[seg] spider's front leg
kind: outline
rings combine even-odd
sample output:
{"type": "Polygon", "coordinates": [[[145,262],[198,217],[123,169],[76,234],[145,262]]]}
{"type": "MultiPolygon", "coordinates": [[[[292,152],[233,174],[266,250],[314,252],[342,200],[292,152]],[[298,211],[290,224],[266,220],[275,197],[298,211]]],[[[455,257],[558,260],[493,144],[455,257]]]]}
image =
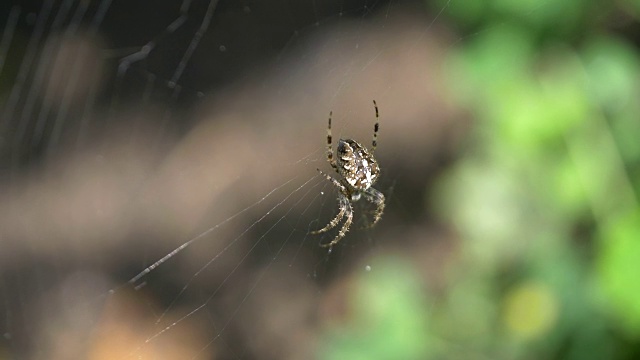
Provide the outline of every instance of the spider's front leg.
{"type": "MultiPolygon", "coordinates": [[[[312,231],[311,234],[318,234],[323,233],[335,227],[343,218],[346,211],[346,207],[344,204],[345,201],[343,196],[339,198],[339,202],[340,210],[338,214],[323,228],[318,230],[312,231]]],[[[333,185],[337,187],[340,193],[342,194],[346,192],[346,188],[339,182],[335,179],[330,176],[319,169],[316,170],[328,180],[332,182],[333,185]]]]}
{"type": "Polygon", "coordinates": [[[346,215],[347,218],[345,222],[335,238],[329,243],[324,244],[320,244],[320,246],[325,247],[331,248],[335,245],[343,238],[344,238],[352,223],[353,217],[353,210],[350,201],[345,201],[344,203],[346,215]]]}
{"type": "Polygon", "coordinates": [[[339,191],[343,194],[348,194],[348,192],[344,185],[340,183],[340,182],[324,172],[318,168],[317,167],[317,171],[328,180],[336,187],[337,187],[339,191]]]}
{"type": "Polygon", "coordinates": [[[367,227],[372,227],[381,219],[385,206],[385,196],[379,191],[373,188],[369,188],[363,193],[365,198],[370,202],[376,205],[376,209],[373,213],[374,215],[374,219],[372,223],[367,227]]]}
{"type": "Polygon", "coordinates": [[[342,198],[340,198],[339,205],[340,210],[338,214],[323,228],[318,230],[312,231],[311,230],[311,234],[320,234],[332,229],[337,226],[337,224],[341,221],[345,214],[347,208],[342,200],[342,198]]]}

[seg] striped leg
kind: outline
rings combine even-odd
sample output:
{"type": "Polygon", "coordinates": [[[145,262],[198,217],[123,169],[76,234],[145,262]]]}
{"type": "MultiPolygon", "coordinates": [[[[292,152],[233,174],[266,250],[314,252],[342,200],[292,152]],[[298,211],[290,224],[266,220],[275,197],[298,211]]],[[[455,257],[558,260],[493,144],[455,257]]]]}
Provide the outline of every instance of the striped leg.
{"type": "Polygon", "coordinates": [[[370,202],[377,206],[376,210],[373,212],[374,218],[372,223],[367,227],[372,227],[381,219],[385,206],[385,197],[382,193],[375,189],[371,188],[364,192],[364,197],[370,202]]]}
{"type": "Polygon", "coordinates": [[[325,244],[321,244],[322,247],[328,247],[330,248],[337,244],[346,234],[350,227],[352,223],[353,217],[353,210],[350,202],[347,201],[343,203],[346,208],[346,215],[347,219],[336,237],[329,243],[325,244]]]}
{"type": "Polygon", "coordinates": [[[331,110],[328,121],[327,136],[327,143],[326,154],[329,162],[332,167],[332,168],[337,169],[337,166],[336,161],[333,157],[332,144],[332,132],[331,128],[332,120],[332,112],[331,110]]]}
{"type": "MultiPolygon", "coordinates": [[[[345,200],[344,199],[344,194],[338,197],[340,210],[333,220],[330,221],[324,228],[310,232],[313,234],[318,234],[323,233],[335,227],[341,221],[344,216],[346,209],[344,204],[345,200]]],[[[319,169],[316,170],[328,180],[332,182],[334,186],[338,188],[341,194],[347,192],[343,185],[333,178],[319,169]]]]}
{"type": "Polygon", "coordinates": [[[373,100],[373,103],[375,108],[376,118],[376,122],[374,126],[374,132],[373,136],[371,154],[373,155],[377,146],[377,141],[379,126],[379,113],[377,104],[375,100],[373,100]]]}

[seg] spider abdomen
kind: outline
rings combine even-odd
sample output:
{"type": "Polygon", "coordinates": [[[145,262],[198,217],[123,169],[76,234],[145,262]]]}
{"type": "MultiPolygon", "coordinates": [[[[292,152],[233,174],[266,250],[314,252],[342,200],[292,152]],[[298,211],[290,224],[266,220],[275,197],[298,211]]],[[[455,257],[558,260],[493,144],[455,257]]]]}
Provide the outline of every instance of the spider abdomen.
{"type": "Polygon", "coordinates": [[[376,160],[369,152],[366,148],[356,141],[349,139],[344,140],[340,138],[337,149],[337,161],[338,171],[342,176],[346,182],[352,189],[360,191],[366,190],[372,186],[376,181],[379,175],[379,168],[376,160]]]}

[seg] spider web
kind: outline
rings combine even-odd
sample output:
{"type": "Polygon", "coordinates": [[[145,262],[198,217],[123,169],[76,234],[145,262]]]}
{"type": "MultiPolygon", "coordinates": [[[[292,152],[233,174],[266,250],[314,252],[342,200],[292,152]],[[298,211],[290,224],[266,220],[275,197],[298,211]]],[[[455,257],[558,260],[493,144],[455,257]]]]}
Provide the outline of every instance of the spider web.
{"type": "Polygon", "coordinates": [[[39,1],[9,1],[1,6],[0,77],[2,88],[2,115],[0,119],[1,213],[0,283],[2,306],[0,350],[16,357],[76,358],[311,358],[319,331],[319,314],[332,314],[331,295],[348,273],[371,270],[367,258],[402,246],[400,229],[425,220],[421,194],[447,140],[449,109],[443,99],[439,68],[444,46],[453,44],[437,21],[449,2],[429,7],[419,1],[275,1],[264,3],[197,0],[143,2],[47,0],[39,1]],[[325,153],[327,116],[333,110],[334,138],[349,137],[369,145],[375,120],[371,99],[377,100],[381,115],[377,155],[383,179],[375,186],[387,196],[386,212],[376,229],[367,229],[367,204],[358,203],[350,233],[329,253],[317,244],[331,241],[337,231],[312,236],[309,231],[323,227],[337,212],[336,191],[315,169],[329,170],[325,153]]]}

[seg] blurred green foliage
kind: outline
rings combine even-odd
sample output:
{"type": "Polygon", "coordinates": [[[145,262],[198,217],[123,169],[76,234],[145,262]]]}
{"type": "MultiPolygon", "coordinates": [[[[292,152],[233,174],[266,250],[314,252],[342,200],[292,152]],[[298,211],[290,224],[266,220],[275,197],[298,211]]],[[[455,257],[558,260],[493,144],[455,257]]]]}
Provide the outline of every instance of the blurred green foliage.
{"type": "Polygon", "coordinates": [[[408,265],[398,259],[386,258],[384,259],[374,259],[370,267],[373,271],[363,273],[353,281],[355,286],[350,293],[348,308],[350,321],[343,325],[334,327],[320,350],[319,359],[346,359],[357,360],[396,359],[417,360],[426,358],[430,350],[426,300],[423,293],[422,281],[408,265]]]}
{"type": "Polygon", "coordinates": [[[460,238],[459,252],[443,289],[436,294],[421,293],[411,269],[399,262],[378,266],[358,282],[360,287],[352,301],[356,311],[351,324],[332,333],[324,359],[410,359],[414,358],[507,359],[634,359],[640,357],[640,151],[640,53],[632,31],[626,33],[624,27],[610,28],[617,20],[636,28],[640,1],[553,0],[439,0],[434,10],[445,8],[450,24],[465,35],[450,54],[443,71],[449,82],[451,98],[468,112],[473,127],[457,161],[428,195],[435,215],[454,229],[460,238]]]}
{"type": "MultiPolygon", "coordinates": [[[[475,2],[450,1],[450,16],[461,29],[473,32],[450,56],[446,72],[453,98],[470,113],[475,125],[467,146],[457,163],[435,189],[437,213],[460,232],[466,257],[455,280],[464,285],[472,272],[492,290],[484,310],[495,314],[488,332],[483,333],[487,345],[475,349],[488,358],[561,358],[578,359],[633,358],[639,354],[640,330],[640,220],[637,195],[640,187],[640,56],[633,40],[607,30],[608,13],[634,20],[635,14],[626,14],[624,4],[582,0],[548,1],[487,0],[475,2]]],[[[450,338],[459,344],[465,338],[454,331],[450,338]]],[[[465,290],[471,294],[478,286],[474,285],[465,290]]],[[[443,315],[450,322],[456,317],[443,315]]]]}

